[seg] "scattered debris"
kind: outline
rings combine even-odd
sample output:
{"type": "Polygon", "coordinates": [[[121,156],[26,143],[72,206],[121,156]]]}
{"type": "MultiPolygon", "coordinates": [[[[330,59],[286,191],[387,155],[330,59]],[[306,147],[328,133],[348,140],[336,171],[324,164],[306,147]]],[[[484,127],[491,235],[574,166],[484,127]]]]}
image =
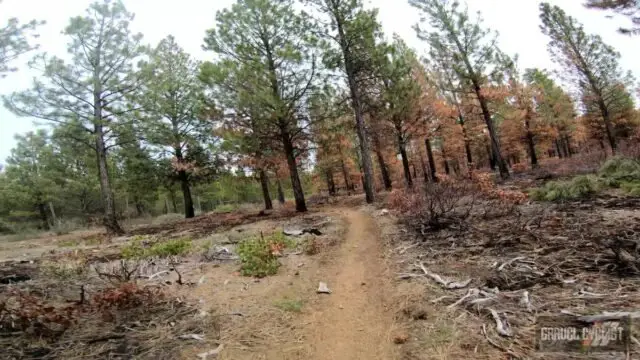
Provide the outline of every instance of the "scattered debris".
{"type": "Polygon", "coordinates": [[[380,211],[378,215],[380,216],[384,216],[389,214],[389,210],[387,209],[384,209],[380,210],[380,211]]]}
{"type": "Polygon", "coordinates": [[[446,280],[437,274],[431,272],[425,267],[423,263],[418,264],[418,265],[426,275],[447,289],[459,289],[467,287],[471,282],[471,278],[461,282],[450,281],[452,280],[446,280]]]}
{"type": "Polygon", "coordinates": [[[210,358],[216,358],[222,350],[223,350],[224,346],[223,344],[219,344],[217,348],[201,353],[197,355],[200,359],[205,360],[209,359],[210,358]]]}
{"type": "Polygon", "coordinates": [[[184,334],[186,335],[182,335],[178,336],[179,339],[186,340],[192,340],[203,341],[205,340],[203,335],[195,334],[184,334]]]}
{"type": "Polygon", "coordinates": [[[316,228],[293,229],[290,229],[284,228],[283,231],[284,235],[291,236],[300,236],[306,233],[315,235],[319,236],[322,235],[322,232],[316,228]]]}
{"type": "Polygon", "coordinates": [[[328,288],[327,284],[323,282],[319,282],[319,286],[317,290],[317,293],[331,294],[331,290],[328,288]]]}

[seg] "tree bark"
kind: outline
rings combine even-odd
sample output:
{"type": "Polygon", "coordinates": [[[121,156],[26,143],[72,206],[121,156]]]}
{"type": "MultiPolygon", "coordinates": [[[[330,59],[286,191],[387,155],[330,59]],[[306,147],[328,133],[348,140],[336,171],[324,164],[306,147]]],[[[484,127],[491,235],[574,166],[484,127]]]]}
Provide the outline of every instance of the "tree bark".
{"type": "Polygon", "coordinates": [[[273,205],[271,199],[269,191],[269,186],[268,179],[267,175],[263,169],[259,169],[259,178],[261,185],[262,192],[265,205],[265,210],[271,210],[273,209],[273,205]]]}
{"type": "Polygon", "coordinates": [[[500,151],[500,147],[497,135],[486,100],[482,94],[479,86],[475,84],[474,88],[477,96],[480,103],[483,115],[489,134],[491,142],[491,146],[494,158],[499,170],[501,178],[505,179],[509,178],[509,172],[505,162],[500,151]]]}
{"type": "Polygon", "coordinates": [[[337,4],[334,4],[333,11],[335,23],[338,31],[338,39],[342,51],[348,83],[351,95],[351,100],[354,111],[356,123],[356,130],[359,141],[359,147],[361,155],[362,166],[364,174],[363,186],[365,192],[366,202],[370,204],[375,200],[373,168],[369,147],[368,139],[361,101],[359,88],[356,82],[357,70],[354,61],[349,42],[344,29],[344,19],[340,13],[340,9],[337,8],[337,4]]]}
{"type": "Polygon", "coordinates": [[[350,191],[354,190],[354,188],[350,181],[349,175],[344,161],[341,156],[340,162],[341,160],[341,168],[344,181],[345,185],[345,189],[346,191],[350,191]]]}
{"type": "Polygon", "coordinates": [[[537,156],[535,147],[534,136],[530,128],[530,124],[529,119],[525,119],[526,136],[531,163],[532,168],[537,168],[538,164],[537,156]]]}
{"type": "Polygon", "coordinates": [[[327,189],[329,193],[330,196],[335,196],[336,193],[335,184],[333,177],[333,173],[330,169],[326,169],[328,170],[325,170],[325,177],[327,184],[327,189]]]}
{"type": "Polygon", "coordinates": [[[557,154],[560,159],[564,158],[563,157],[563,153],[561,148],[560,143],[558,139],[555,139],[554,143],[555,142],[557,154]]]}
{"type": "Polygon", "coordinates": [[[401,156],[402,161],[405,180],[406,186],[408,187],[412,187],[413,183],[409,165],[408,157],[407,154],[402,137],[399,133],[397,138],[399,151],[401,156]]]}
{"type": "Polygon", "coordinates": [[[425,138],[425,144],[429,166],[430,172],[430,178],[432,182],[436,182],[438,181],[437,176],[435,162],[432,150],[431,143],[429,138],[425,138]]]}
{"type": "Polygon", "coordinates": [[[191,218],[195,217],[195,213],[191,191],[188,178],[188,175],[185,170],[181,170],[178,174],[180,180],[181,188],[183,194],[184,204],[185,218],[191,218]]]}
{"type": "Polygon", "coordinates": [[[386,191],[387,190],[391,190],[392,188],[392,184],[389,173],[388,168],[385,162],[382,152],[378,149],[377,148],[375,152],[377,157],[377,158],[380,169],[383,182],[386,191]]]}
{"type": "MultiPolygon", "coordinates": [[[[285,197],[281,182],[279,178],[277,178],[276,181],[277,184],[278,200],[280,204],[284,204],[285,202],[285,197]]],[[[277,177],[277,174],[276,175],[277,177]]]]}
{"type": "Polygon", "coordinates": [[[464,142],[467,164],[470,171],[473,161],[470,140],[469,140],[466,128],[465,125],[464,118],[460,113],[459,117],[460,125],[462,130],[464,142]]]}
{"type": "Polygon", "coordinates": [[[96,144],[97,163],[100,183],[100,187],[104,209],[103,224],[105,227],[108,234],[113,235],[121,235],[125,233],[117,221],[116,212],[115,199],[112,190],[109,175],[107,162],[106,149],[102,125],[98,123],[94,125],[94,133],[96,144]]]}
{"type": "Polygon", "coordinates": [[[571,157],[573,154],[572,149],[570,145],[570,139],[568,135],[564,135],[563,139],[565,148],[566,154],[567,157],[571,157]]]}
{"type": "Polygon", "coordinates": [[[489,163],[491,170],[495,170],[496,168],[496,162],[494,156],[494,155],[491,149],[491,145],[487,144],[486,147],[487,152],[489,159],[489,163]]]}
{"type": "Polygon", "coordinates": [[[281,126],[281,136],[284,150],[290,174],[291,181],[297,212],[306,212],[307,210],[303,189],[300,180],[292,141],[289,134],[284,126],[281,126]]]}
{"type": "Polygon", "coordinates": [[[58,223],[56,214],[55,209],[53,204],[54,203],[50,201],[49,203],[49,207],[51,214],[51,219],[53,220],[50,222],[54,225],[56,225],[58,223]]]}
{"type": "Polygon", "coordinates": [[[41,220],[41,225],[43,230],[50,230],[50,225],[49,220],[46,209],[46,205],[43,202],[39,202],[37,205],[41,220]]]}

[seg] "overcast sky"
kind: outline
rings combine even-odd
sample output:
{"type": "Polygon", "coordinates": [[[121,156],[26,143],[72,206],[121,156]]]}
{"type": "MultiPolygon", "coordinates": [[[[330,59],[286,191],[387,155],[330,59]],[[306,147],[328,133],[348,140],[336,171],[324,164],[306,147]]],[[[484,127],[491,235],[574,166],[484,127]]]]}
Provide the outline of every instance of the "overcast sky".
{"type": "MultiPolygon", "coordinates": [[[[135,31],[143,32],[146,42],[154,44],[169,34],[173,34],[181,46],[198,59],[205,60],[211,56],[201,49],[205,30],[213,26],[216,11],[231,5],[235,0],[182,0],[178,1],[124,0],[128,10],[137,14],[132,26],[135,31]]],[[[499,42],[501,49],[509,54],[519,54],[521,70],[529,67],[554,68],[546,50],[547,38],[539,32],[538,0],[468,0],[470,11],[481,11],[486,25],[499,32],[499,42]]],[[[66,49],[66,40],[60,33],[70,17],[82,14],[91,1],[87,0],[67,0],[61,1],[39,0],[4,0],[0,5],[0,23],[4,24],[9,17],[16,17],[25,22],[33,19],[46,20],[47,24],[39,29],[41,49],[51,54],[62,55],[66,49]]],[[[605,13],[582,8],[583,0],[550,0],[554,4],[559,5],[585,25],[586,31],[600,34],[605,41],[621,52],[623,69],[632,71],[636,77],[640,77],[640,37],[631,38],[617,34],[618,20],[607,19],[605,13]]],[[[425,53],[425,45],[417,39],[411,27],[419,19],[416,11],[404,0],[369,0],[369,6],[380,8],[380,19],[387,37],[396,32],[421,54],[425,53]]],[[[36,128],[31,119],[17,117],[0,106],[0,164],[7,157],[15,143],[13,136],[36,128]]],[[[22,69],[0,80],[0,95],[30,87],[34,74],[24,64],[32,54],[30,54],[16,63],[22,69]]]]}

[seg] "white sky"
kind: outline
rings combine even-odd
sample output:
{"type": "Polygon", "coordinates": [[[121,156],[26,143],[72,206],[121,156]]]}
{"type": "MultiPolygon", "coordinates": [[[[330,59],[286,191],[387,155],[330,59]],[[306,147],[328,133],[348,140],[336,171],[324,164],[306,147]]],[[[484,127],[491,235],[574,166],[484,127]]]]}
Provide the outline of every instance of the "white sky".
{"type": "MultiPolygon", "coordinates": [[[[205,31],[214,25],[215,11],[231,5],[234,0],[182,0],[178,1],[124,0],[128,10],[136,14],[132,29],[143,33],[147,42],[154,44],[169,34],[173,34],[181,46],[198,59],[207,60],[211,56],[201,49],[205,31]]],[[[547,39],[539,30],[538,0],[468,0],[470,11],[480,10],[485,20],[485,24],[500,33],[499,42],[501,49],[511,55],[517,53],[520,57],[520,68],[536,67],[554,69],[546,49],[547,39]]],[[[40,0],[4,0],[0,5],[0,24],[4,24],[9,17],[16,17],[25,22],[33,19],[46,20],[47,24],[39,29],[41,49],[56,55],[63,55],[66,50],[66,41],[60,33],[70,17],[83,14],[91,0],[66,0],[62,1],[40,0]]],[[[640,53],[640,37],[626,37],[616,33],[619,20],[607,19],[603,12],[582,8],[583,0],[549,0],[558,5],[585,25],[587,32],[600,34],[607,43],[615,47],[622,55],[622,65],[625,70],[631,70],[636,77],[640,77],[640,66],[638,60],[640,53]]],[[[404,0],[369,0],[369,5],[380,8],[380,19],[387,37],[396,32],[421,54],[425,53],[425,45],[417,39],[411,27],[418,19],[416,11],[404,0]]],[[[10,154],[10,150],[15,144],[13,135],[33,130],[35,126],[30,118],[19,118],[0,106],[0,164],[10,154]]],[[[28,54],[15,64],[22,69],[0,80],[0,94],[6,94],[30,87],[32,77],[36,75],[23,65],[33,54],[28,54]]]]}

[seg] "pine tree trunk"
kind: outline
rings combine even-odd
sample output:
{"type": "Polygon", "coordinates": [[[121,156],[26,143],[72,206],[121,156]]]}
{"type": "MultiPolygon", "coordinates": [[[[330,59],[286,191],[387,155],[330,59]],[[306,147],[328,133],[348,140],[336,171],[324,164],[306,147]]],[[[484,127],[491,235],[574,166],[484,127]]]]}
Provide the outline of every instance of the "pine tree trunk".
{"type": "Polygon", "coordinates": [[[487,102],[482,93],[480,87],[476,84],[474,88],[482,110],[483,117],[485,121],[489,134],[493,156],[497,165],[502,179],[506,179],[509,178],[509,172],[503,157],[500,151],[500,147],[497,134],[495,129],[491,115],[488,107],[487,102]]]}
{"type": "Polygon", "coordinates": [[[43,202],[41,202],[37,205],[41,220],[41,223],[42,229],[47,231],[50,230],[50,226],[49,219],[47,215],[46,206],[43,202]]]}
{"type": "Polygon", "coordinates": [[[489,163],[491,170],[495,170],[496,168],[496,163],[493,152],[492,153],[491,147],[488,143],[486,146],[487,153],[489,158],[489,163]]]}
{"type": "Polygon", "coordinates": [[[465,125],[463,116],[459,114],[460,125],[462,130],[464,141],[465,151],[467,160],[467,164],[470,170],[473,161],[470,142],[465,125]]]}
{"type": "Polygon", "coordinates": [[[432,150],[431,143],[429,138],[425,138],[425,144],[430,171],[430,177],[431,181],[436,182],[438,181],[437,176],[435,162],[432,150]]]}
{"type": "Polygon", "coordinates": [[[267,175],[263,169],[259,169],[259,180],[260,180],[263,197],[264,202],[265,206],[265,210],[271,210],[274,208],[273,207],[269,191],[269,186],[268,179],[267,175]]]}
{"type": "Polygon", "coordinates": [[[53,203],[54,202],[49,202],[49,207],[51,214],[51,224],[56,225],[58,222],[55,210],[53,203]]]}
{"type": "Polygon", "coordinates": [[[340,9],[334,4],[334,18],[338,33],[338,38],[341,48],[345,66],[345,70],[351,95],[351,100],[356,122],[356,130],[359,142],[359,147],[364,175],[363,187],[365,192],[366,202],[370,204],[375,201],[373,167],[364,117],[361,101],[361,97],[356,78],[357,77],[355,60],[351,51],[350,45],[344,29],[344,19],[340,15],[340,9]]]}
{"type": "Polygon", "coordinates": [[[327,188],[330,196],[335,196],[336,193],[335,184],[333,177],[333,173],[330,169],[326,169],[328,170],[325,170],[325,176],[327,184],[327,188]]]}
{"type": "Polygon", "coordinates": [[[290,174],[291,181],[297,212],[306,212],[307,210],[303,189],[300,180],[296,161],[294,151],[294,147],[289,134],[283,125],[281,128],[281,137],[286,158],[290,174]]]}
{"type": "Polygon", "coordinates": [[[413,185],[412,177],[410,171],[409,163],[407,154],[401,135],[398,135],[398,146],[402,161],[405,180],[407,187],[412,187],[413,185]]]}
{"type": "Polygon", "coordinates": [[[107,152],[104,140],[104,135],[102,125],[98,123],[94,125],[94,133],[96,144],[97,163],[100,183],[100,187],[104,209],[103,224],[105,227],[108,234],[113,235],[121,235],[125,233],[117,221],[116,212],[115,199],[112,190],[109,175],[107,161],[107,152]]]}
{"type": "MultiPolygon", "coordinates": [[[[285,197],[281,182],[279,178],[276,179],[277,184],[278,200],[280,204],[284,204],[285,202],[285,197]]],[[[276,175],[277,177],[277,174],[276,175]]]]}
{"type": "Polygon", "coordinates": [[[171,190],[169,194],[170,194],[170,198],[172,203],[173,213],[178,213],[177,206],[177,200],[174,192],[171,190]]]}
{"type": "Polygon", "coordinates": [[[392,188],[392,184],[389,173],[388,168],[384,160],[384,158],[382,152],[378,149],[375,150],[376,154],[381,173],[382,178],[385,189],[386,190],[391,190],[392,188]]]}
{"type": "Polygon", "coordinates": [[[564,145],[565,149],[565,152],[566,156],[570,158],[572,155],[572,150],[570,146],[570,140],[567,134],[563,138],[564,145]]]}
{"type": "Polygon", "coordinates": [[[178,174],[180,179],[181,189],[183,194],[185,218],[191,218],[195,217],[195,213],[194,208],[192,196],[187,173],[182,169],[178,174]]]}
{"type": "Polygon", "coordinates": [[[341,158],[341,165],[342,173],[345,184],[345,190],[347,191],[351,191],[353,190],[350,181],[347,169],[343,159],[341,158]]]}
{"type": "Polygon", "coordinates": [[[558,139],[555,139],[556,150],[559,158],[562,159],[563,157],[563,155],[560,144],[558,139]]]}
{"type": "Polygon", "coordinates": [[[537,156],[535,147],[534,136],[530,129],[529,121],[525,119],[526,135],[527,141],[530,158],[531,160],[531,164],[532,168],[537,168],[538,164],[537,156]]]}

